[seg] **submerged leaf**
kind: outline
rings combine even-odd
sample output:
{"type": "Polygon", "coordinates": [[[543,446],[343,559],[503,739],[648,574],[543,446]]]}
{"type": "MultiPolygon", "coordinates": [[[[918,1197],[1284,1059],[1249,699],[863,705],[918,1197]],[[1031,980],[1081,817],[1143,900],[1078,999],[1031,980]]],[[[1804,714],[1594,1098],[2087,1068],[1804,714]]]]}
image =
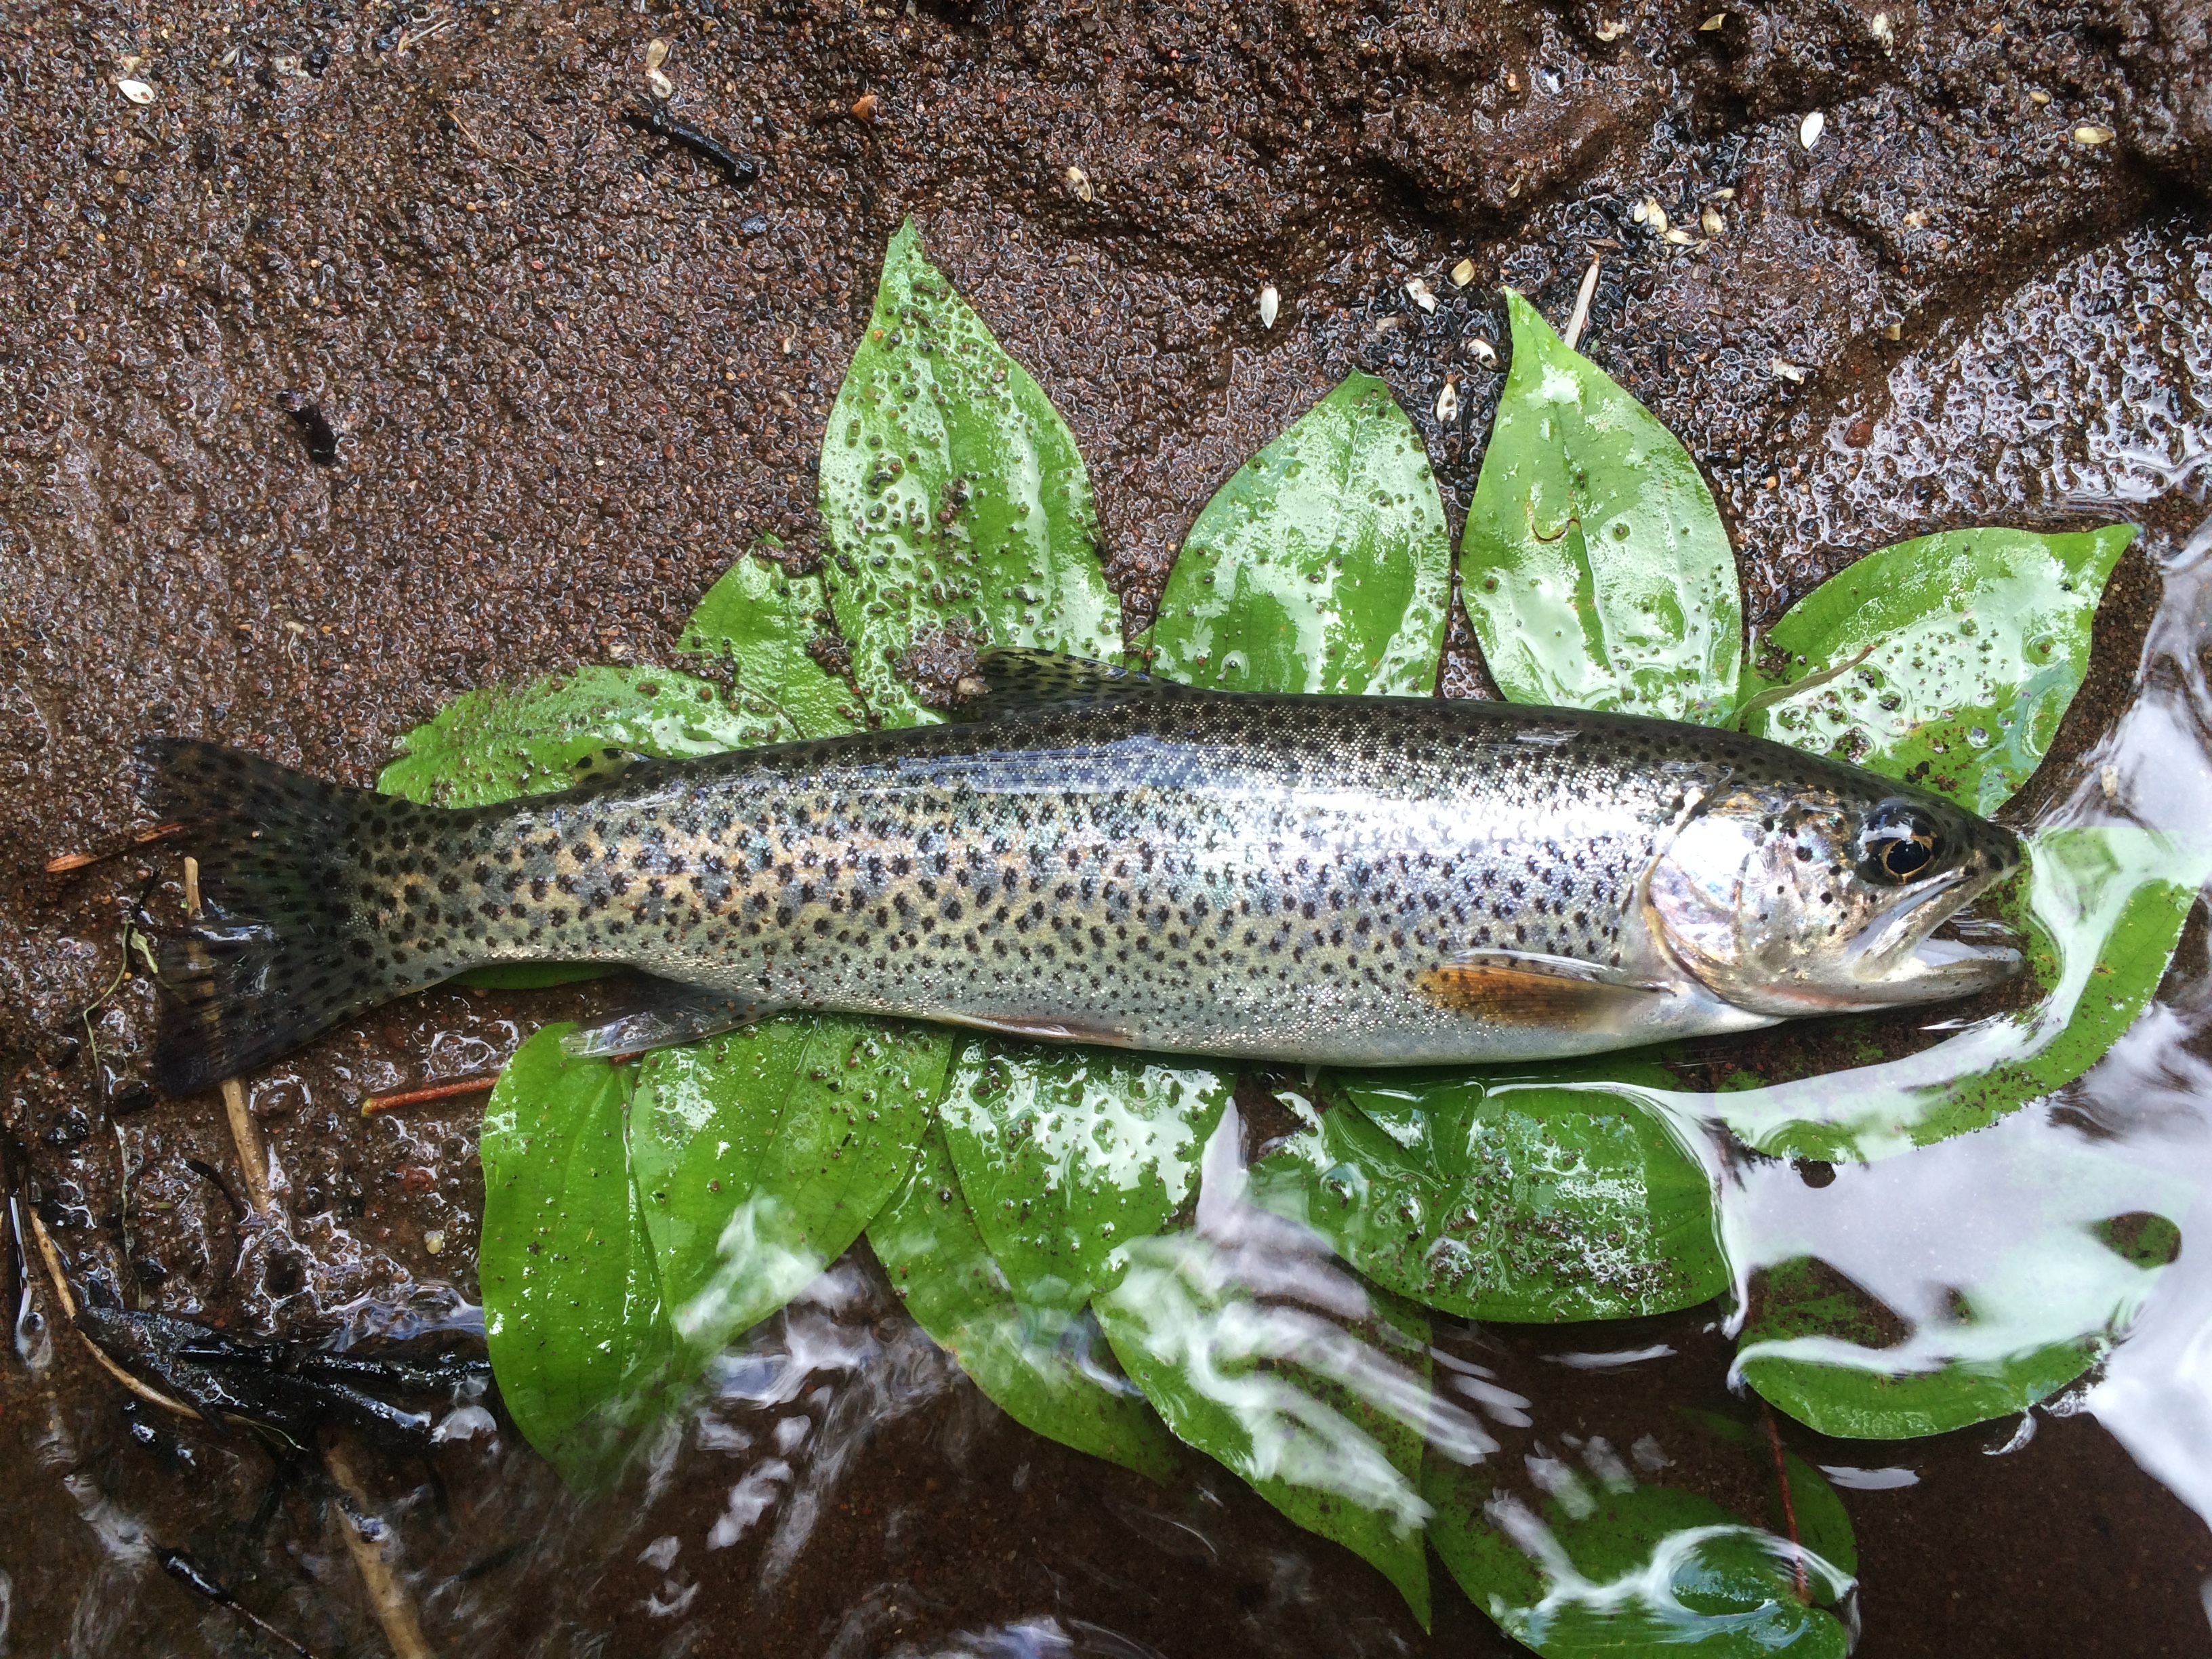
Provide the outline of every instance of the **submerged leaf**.
{"type": "Polygon", "coordinates": [[[854,1242],[909,1172],[950,1054],[942,1033],[850,1018],[776,1018],[704,1042],[654,1051],[644,1062],[630,1118],[630,1152],[672,1327],[694,1366],[783,1304],[854,1242]]]}
{"type": "Polygon", "coordinates": [[[1532,1069],[1504,1090],[1510,1073],[1440,1079],[1367,1073],[1325,1079],[1323,1089],[1343,1103],[1308,1117],[1307,1127],[1254,1167],[1256,1201],[1318,1228],[1358,1270],[1389,1289],[1438,1309],[1484,1320],[1550,1322],[1643,1316],[1698,1304],[1727,1290],[1730,1277],[1717,1242],[1709,1181],[1703,1168],[1676,1143],[1664,1120],[1626,1100],[1541,1086],[1547,1079],[1599,1076],[1666,1087],[1672,1077],[1656,1065],[1632,1061],[1532,1069]]]}
{"type": "Polygon", "coordinates": [[[1499,1490],[1490,1466],[1458,1464],[1432,1452],[1425,1465],[1424,1490],[1436,1511],[1429,1532],[1437,1554],[1471,1600],[1516,1639],[1547,1659],[1662,1653],[1698,1659],[1755,1659],[1783,1652],[1805,1659],[1844,1659],[1851,1638],[1832,1609],[1852,1587],[1851,1566],[1822,1555],[1808,1539],[1795,1548],[1784,1538],[1751,1525],[1711,1498],[1675,1487],[1633,1484],[1624,1474],[1592,1487],[1569,1472],[1540,1510],[1499,1490]]]}
{"type": "MultiPolygon", "coordinates": [[[[2094,1322],[2091,1329],[2017,1347],[2023,1328],[2013,1321],[1966,1317],[1943,1330],[1924,1328],[1903,1343],[1890,1340],[1896,1316],[1821,1262],[1801,1259],[1771,1269],[1753,1284],[1753,1317],[1745,1328],[1738,1370],[1763,1398],[1820,1433],[1844,1438],[1897,1439],[1925,1437],[2018,1413],[2051,1396],[2087,1371],[2111,1347],[2112,1310],[2041,1309],[2036,1324],[2094,1322]]],[[[2132,1303],[2130,1286],[2113,1289],[2132,1303]]]]}
{"type": "Polygon", "coordinates": [[[1370,1293],[1336,1263],[1317,1235],[1247,1204],[1237,1149],[1237,1118],[1228,1112],[1207,1144],[1196,1227],[1132,1241],[1123,1248],[1121,1282],[1093,1304],[1116,1358],[1178,1437],[1223,1463],[1293,1522],[1352,1548],[1385,1573],[1425,1626],[1430,1601],[1422,1531],[1428,1508],[1417,1489],[1424,1434],[1431,1417],[1426,1317],[1370,1293]]]}
{"type": "Polygon", "coordinates": [[[1164,1482],[1172,1478],[1179,1462],[1172,1438],[1114,1358],[1082,1296],[1066,1295],[1049,1300],[1017,1295],[987,1245],[965,1200],[939,1125],[933,1121],[923,1136],[919,1160],[902,1191],[884,1206],[868,1229],[869,1242],[907,1309],[928,1334],[951,1352],[981,1391],[1024,1427],[1164,1482]]]}
{"type": "Polygon", "coordinates": [[[1201,1064],[1153,1062],[1096,1049],[1055,1049],[970,1039],[956,1061],[939,1113],[950,1152],[979,1227],[1019,1300],[1080,1305],[1120,1279],[1126,1243],[1159,1231],[1195,1189],[1200,1154],[1231,1097],[1233,1076],[1201,1064]]]}
{"type": "Polygon", "coordinates": [[[820,464],[820,510],[835,557],[828,577],[831,605],[853,654],[854,674],[873,707],[895,726],[928,717],[916,688],[941,671],[926,660],[988,644],[1041,646],[1102,660],[1121,651],[1120,611],[1097,556],[1097,529],[1087,474],[1073,436],[1038,384],[1001,349],[984,324],[925,256],[911,221],[890,240],[872,315],[830,416],[820,464]]]}
{"type": "Polygon", "coordinates": [[[1982,815],[1999,807],[2039,765],[2087,668],[2093,620],[2107,578],[2137,531],[2118,524],[2093,532],[2050,535],[1996,527],[1946,532],[1896,544],[1863,557],[1796,603],[1767,635],[1766,648],[1786,659],[1771,676],[1755,667],[1745,676],[1746,693],[1778,698],[1750,716],[1745,729],[1814,752],[1824,752],[1941,792],[1982,815]],[[1817,688],[1790,696],[1787,685],[1860,658],[1859,664],[1817,688]]]}
{"type": "Polygon", "coordinates": [[[1658,420],[1586,359],[1569,349],[1524,298],[1508,291],[1514,355],[1465,528],[1461,562],[1462,591],[1493,679],[1510,700],[1718,723],[1732,711],[1741,653],[1741,613],[1735,557],[1709,489],[1683,447],[1658,420]]]}
{"type": "Polygon", "coordinates": [[[850,686],[825,672],[810,648],[820,636],[815,618],[828,617],[827,599],[819,576],[796,576],[763,554],[738,559],[703,597],[687,623],[678,647],[684,652],[725,658],[734,671],[736,702],[750,714],[775,721],[775,741],[831,737],[860,728],[858,698],[850,686]]]}
{"type": "Polygon", "coordinates": [[[1191,529],[1166,585],[1147,643],[1152,672],[1179,682],[1224,690],[1422,696],[1435,687],[1449,598],[1450,545],[1441,497],[1419,436],[1382,380],[1355,373],[1221,485],[1191,529]]]}
{"type": "Polygon", "coordinates": [[[657,1277],[624,1152],[624,1119],[636,1068],[567,1056],[559,1046],[566,1024],[546,1027],[521,1046],[503,1069],[486,1109],[481,1146],[485,1197],[477,1268],[489,1355],[505,1404],[528,1441],[574,1484],[589,1484],[611,1472],[672,1347],[657,1277]]]}

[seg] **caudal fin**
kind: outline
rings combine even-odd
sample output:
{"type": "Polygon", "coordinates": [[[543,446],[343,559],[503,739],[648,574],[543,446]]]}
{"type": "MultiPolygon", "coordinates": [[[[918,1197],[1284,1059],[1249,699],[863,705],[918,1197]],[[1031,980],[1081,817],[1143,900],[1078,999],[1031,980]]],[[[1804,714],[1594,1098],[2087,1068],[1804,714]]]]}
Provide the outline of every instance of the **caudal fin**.
{"type": "Polygon", "coordinates": [[[183,823],[182,850],[197,859],[202,912],[198,925],[161,943],[155,955],[164,999],[152,1066],[155,1085],[171,1095],[190,1094],[270,1060],[350,1017],[453,971],[416,952],[394,951],[376,933],[379,884],[365,854],[403,817],[434,812],[352,788],[320,781],[251,755],[190,739],[155,739],[137,748],[142,795],[159,819],[183,823]]]}

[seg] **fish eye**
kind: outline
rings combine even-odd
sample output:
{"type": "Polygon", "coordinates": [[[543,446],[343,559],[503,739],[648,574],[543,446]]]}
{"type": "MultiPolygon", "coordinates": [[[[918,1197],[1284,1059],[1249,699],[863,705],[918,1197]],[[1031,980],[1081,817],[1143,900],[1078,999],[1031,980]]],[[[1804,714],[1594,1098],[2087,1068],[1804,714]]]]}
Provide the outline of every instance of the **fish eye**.
{"type": "Polygon", "coordinates": [[[1912,802],[1890,799],[1880,804],[1867,816],[1859,832],[1857,870],[1862,878],[1878,884],[1893,885],[1909,881],[1929,869],[1943,849],[1940,829],[1932,816],[1912,802]]]}

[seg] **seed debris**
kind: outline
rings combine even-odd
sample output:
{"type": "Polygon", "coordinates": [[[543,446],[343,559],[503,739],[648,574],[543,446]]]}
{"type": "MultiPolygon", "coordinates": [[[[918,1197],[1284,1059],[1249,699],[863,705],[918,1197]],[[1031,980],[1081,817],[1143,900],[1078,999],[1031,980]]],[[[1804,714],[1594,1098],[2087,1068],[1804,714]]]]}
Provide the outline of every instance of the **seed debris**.
{"type": "Polygon", "coordinates": [[[2117,136],[2112,129],[2095,124],[2083,124],[2075,127],[2071,134],[2075,142],[2084,146],[2099,146],[2110,142],[2117,136]]]}
{"type": "Polygon", "coordinates": [[[1453,380],[1448,378],[1438,394],[1434,406],[1436,417],[1440,424],[1449,424],[1456,421],[1460,406],[1458,396],[1453,380]]]}
{"type": "Polygon", "coordinates": [[[1800,124],[1798,133],[1801,146],[1808,152],[1814,149],[1822,137],[1825,128],[1825,116],[1821,112],[1814,111],[1803,117],[1800,124]]]}
{"type": "Polygon", "coordinates": [[[154,101],[155,93],[151,86],[141,80],[125,78],[116,82],[117,88],[127,100],[142,106],[149,105],[154,101]]]}
{"type": "Polygon", "coordinates": [[[1563,337],[1564,343],[1571,351],[1574,349],[1587,323],[1589,308],[1600,273],[1600,260],[1594,256],[1580,285],[1573,310],[1563,337]]]}
{"type": "Polygon", "coordinates": [[[1628,25],[1625,20],[1609,20],[1601,19],[1595,28],[1596,37],[1602,42],[1611,42],[1628,33],[1628,25]]]}
{"type": "Polygon", "coordinates": [[[1807,378],[1808,371],[1803,368],[1778,356],[1771,360],[1770,369],[1777,378],[1794,383],[1802,383],[1807,378]]]}
{"type": "Polygon", "coordinates": [[[1068,191],[1080,201],[1088,204],[1094,200],[1094,192],[1086,173],[1081,167],[1071,164],[1065,171],[1064,180],[1068,191]]]}
{"type": "Polygon", "coordinates": [[[1463,289],[1473,283],[1476,275],[1476,267],[1471,258],[1463,258],[1454,265],[1449,274],[1450,279],[1456,287],[1463,289]]]}
{"type": "Polygon", "coordinates": [[[1487,339],[1480,336],[1473,336],[1465,343],[1468,353],[1486,366],[1493,368],[1497,366],[1498,357],[1495,349],[1487,339]]]}
{"type": "Polygon", "coordinates": [[[1437,308],[1437,300],[1424,279],[1416,276],[1405,283],[1405,291],[1410,299],[1425,313],[1433,313],[1437,308]]]}
{"type": "Polygon", "coordinates": [[[1278,316],[1279,307],[1279,295],[1276,288],[1270,283],[1262,286],[1258,295],[1258,312],[1263,328],[1272,330],[1278,316]]]}
{"type": "Polygon", "coordinates": [[[1698,25],[1698,32],[1711,32],[1719,30],[1724,24],[1727,15],[1724,11],[1713,14],[1698,25]]]}

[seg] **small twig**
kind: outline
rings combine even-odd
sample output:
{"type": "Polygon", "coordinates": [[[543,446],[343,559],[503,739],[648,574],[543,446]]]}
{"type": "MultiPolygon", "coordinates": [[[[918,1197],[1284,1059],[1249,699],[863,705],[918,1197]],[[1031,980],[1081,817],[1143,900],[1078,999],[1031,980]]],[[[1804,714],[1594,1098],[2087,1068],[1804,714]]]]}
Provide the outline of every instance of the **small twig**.
{"type": "Polygon", "coordinates": [[[1787,1469],[1786,1457],[1771,1409],[1762,1401],[1762,1417],[1772,1454],[1787,1536],[1793,1551],[1792,1556],[1796,1592],[1801,1602],[1810,1604],[1810,1590],[1787,1469]]]}
{"type": "MultiPolygon", "coordinates": [[[[258,1121],[252,1117],[241,1081],[234,1078],[224,1079],[220,1085],[231,1133],[245,1179],[251,1209],[258,1215],[266,1215],[274,1206],[269,1180],[267,1148],[258,1121]]],[[[187,916],[197,921],[201,913],[198,862],[188,855],[184,860],[184,896],[187,916]]]]}
{"type": "Polygon", "coordinates": [[[1785,684],[1770,687],[1743,702],[1732,718],[1740,729],[1746,729],[1743,723],[1753,714],[1844,676],[1865,662],[1872,654],[1876,646],[1871,643],[1856,655],[1785,684]]]}
{"type": "Polygon", "coordinates": [[[171,822],[134,832],[125,843],[102,852],[82,852],[59,855],[47,860],[43,868],[47,874],[70,873],[123,855],[132,849],[181,833],[185,827],[184,823],[171,822]]]}
{"type": "Polygon", "coordinates": [[[623,111],[623,120],[651,135],[668,138],[722,168],[732,184],[750,184],[759,174],[758,162],[740,155],[699,129],[673,118],[664,106],[656,101],[641,99],[635,108],[623,111]]]}
{"type": "Polygon", "coordinates": [[[1575,349],[1586,325],[1600,270],[1600,260],[1595,255],[1582,280],[1573,310],[1563,337],[1563,342],[1570,350],[1575,349]]]}
{"type": "Polygon", "coordinates": [[[239,1602],[227,1587],[208,1576],[190,1557],[179,1551],[161,1548],[155,1557],[163,1571],[194,1593],[216,1604],[228,1608],[262,1633],[302,1659],[314,1659],[310,1650],[239,1602]]]}
{"type": "Polygon", "coordinates": [[[459,1080],[391,1094],[369,1097],[362,1101],[360,1110],[364,1118],[390,1109],[489,1091],[496,1085],[497,1075],[459,1080]]]}
{"type": "Polygon", "coordinates": [[[342,1530],[395,1659],[431,1659],[431,1651],[422,1633],[416,1609],[386,1550],[386,1541],[397,1536],[389,1524],[375,1519],[365,1490],[339,1446],[333,1443],[324,1446],[325,1466],[340,1492],[339,1510],[342,1530]]]}
{"type": "MultiPolygon", "coordinates": [[[[185,1418],[199,1419],[202,1414],[194,1407],[150,1387],[123,1368],[80,1328],[76,1334],[97,1363],[131,1393],[154,1405],[185,1418]]],[[[33,1209],[25,1212],[64,1317],[74,1327],[76,1313],[76,1303],[63,1273],[57,1251],[42,1221],[33,1209]]]]}

